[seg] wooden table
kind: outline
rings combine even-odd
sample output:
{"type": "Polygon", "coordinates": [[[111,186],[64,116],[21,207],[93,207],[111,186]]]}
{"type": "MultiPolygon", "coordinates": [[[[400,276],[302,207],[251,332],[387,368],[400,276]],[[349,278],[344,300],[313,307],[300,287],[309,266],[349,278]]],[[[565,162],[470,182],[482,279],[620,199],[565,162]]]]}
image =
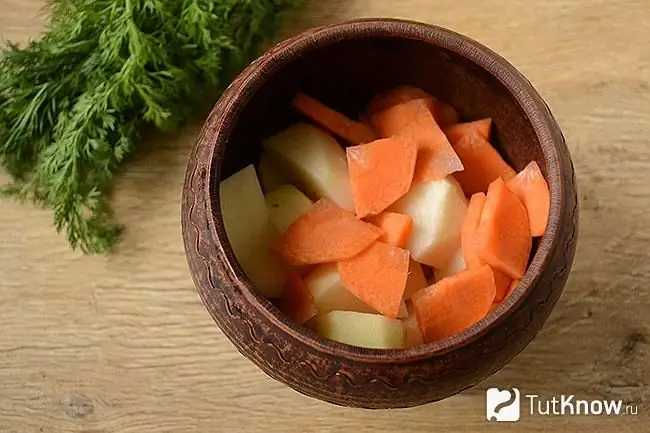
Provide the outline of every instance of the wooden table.
{"type": "MultiPolygon", "coordinates": [[[[179,202],[185,166],[197,125],[147,147],[127,167],[117,183],[115,204],[119,219],[128,229],[117,253],[109,257],[85,257],[69,250],[65,241],[52,230],[50,212],[1,200],[0,209],[0,432],[266,432],[364,432],[501,431],[505,425],[485,422],[484,392],[490,386],[518,386],[524,393],[545,396],[570,394],[589,399],[619,399],[638,407],[638,416],[523,416],[520,423],[505,426],[512,432],[647,432],[650,408],[650,217],[650,8],[647,0],[606,1],[602,0],[435,0],[312,0],[284,30],[286,36],[310,26],[369,16],[405,17],[443,25],[476,38],[505,56],[535,84],[555,113],[566,134],[578,174],[581,205],[580,239],[574,269],[561,301],[538,338],[510,364],[480,386],[441,403],[408,410],[379,412],[345,409],[308,399],[269,379],[236,351],[211,321],[193,287],[184,259],[179,222],[179,202]]],[[[0,35],[22,41],[39,34],[45,19],[37,16],[43,0],[0,0],[0,35]]]]}

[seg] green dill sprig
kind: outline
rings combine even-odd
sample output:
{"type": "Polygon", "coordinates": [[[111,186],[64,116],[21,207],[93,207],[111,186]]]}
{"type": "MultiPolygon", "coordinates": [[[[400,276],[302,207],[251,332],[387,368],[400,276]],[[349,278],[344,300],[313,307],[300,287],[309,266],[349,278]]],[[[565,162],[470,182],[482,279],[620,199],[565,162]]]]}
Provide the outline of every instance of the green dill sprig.
{"type": "Polygon", "coordinates": [[[216,95],[242,67],[254,57],[264,42],[273,37],[284,12],[297,7],[301,0],[51,0],[52,18],[50,28],[42,38],[22,48],[9,43],[0,56],[0,163],[12,177],[12,184],[2,187],[0,193],[22,200],[30,200],[53,210],[55,230],[66,233],[71,247],[89,254],[106,253],[117,243],[121,229],[114,220],[107,194],[118,168],[135,149],[143,129],[151,126],[164,131],[174,130],[187,121],[207,95],[216,95]]]}

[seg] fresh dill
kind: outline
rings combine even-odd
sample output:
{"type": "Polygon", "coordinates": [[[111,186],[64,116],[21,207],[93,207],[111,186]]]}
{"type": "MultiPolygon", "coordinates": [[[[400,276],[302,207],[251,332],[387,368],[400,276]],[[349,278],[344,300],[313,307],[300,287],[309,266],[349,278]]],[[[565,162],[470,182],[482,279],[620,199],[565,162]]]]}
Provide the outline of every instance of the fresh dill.
{"type": "Polygon", "coordinates": [[[119,165],[136,149],[142,130],[152,126],[163,131],[174,130],[190,119],[206,95],[216,95],[259,51],[263,43],[274,37],[283,14],[299,5],[302,0],[50,0],[51,23],[44,36],[22,48],[9,43],[0,55],[0,163],[12,177],[11,184],[1,187],[0,194],[37,203],[52,209],[56,231],[66,233],[70,246],[87,254],[108,253],[118,240],[122,228],[114,221],[107,194],[119,165]]]}

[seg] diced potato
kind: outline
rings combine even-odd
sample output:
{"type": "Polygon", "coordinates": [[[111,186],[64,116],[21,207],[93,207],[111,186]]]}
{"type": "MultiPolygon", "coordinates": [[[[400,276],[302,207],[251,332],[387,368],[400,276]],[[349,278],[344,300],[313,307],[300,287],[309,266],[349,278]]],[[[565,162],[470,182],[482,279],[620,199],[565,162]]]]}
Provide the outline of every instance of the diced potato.
{"type": "Polygon", "coordinates": [[[294,186],[285,184],[274,189],[266,194],[265,199],[271,220],[277,230],[281,233],[285,231],[297,218],[312,207],[313,202],[294,186]]]}
{"type": "Polygon", "coordinates": [[[377,314],[373,314],[345,311],[333,311],[324,315],[317,316],[315,320],[316,332],[323,337],[340,342],[362,347],[385,349],[396,348],[404,348],[404,328],[402,322],[397,319],[393,319],[377,314]]]}
{"type": "Polygon", "coordinates": [[[278,164],[274,161],[272,156],[268,152],[264,151],[261,155],[259,164],[258,166],[259,178],[263,191],[267,193],[282,185],[291,183],[289,179],[282,171],[278,164]]]}
{"type": "Polygon", "coordinates": [[[434,270],[435,274],[436,280],[439,280],[446,277],[454,275],[463,271],[467,268],[465,261],[463,257],[460,247],[452,256],[448,262],[442,266],[434,270]]]}
{"type": "Polygon", "coordinates": [[[325,314],[335,310],[363,312],[368,313],[376,313],[376,311],[355,296],[343,286],[336,263],[317,265],[304,279],[305,284],[311,293],[316,304],[319,314],[325,314]]]}
{"type": "Polygon", "coordinates": [[[281,297],[287,276],[287,269],[280,260],[271,254],[268,250],[278,233],[270,220],[263,194],[253,165],[249,165],[220,183],[220,196],[222,215],[227,236],[236,257],[243,270],[262,294],[270,298],[281,297]]]}
{"type": "Polygon", "coordinates": [[[304,123],[297,123],[264,141],[264,147],[290,178],[293,184],[306,193],[312,200],[316,201],[321,198],[326,198],[341,207],[350,211],[354,211],[354,205],[350,187],[346,155],[344,150],[333,137],[315,126],[304,123]]]}
{"type": "Polygon", "coordinates": [[[448,176],[440,180],[424,182],[413,186],[411,190],[390,208],[391,211],[407,214],[413,218],[413,229],[406,248],[410,251],[412,259],[435,268],[445,265],[460,246],[460,230],[467,208],[467,200],[458,182],[452,176],[448,176]]]}

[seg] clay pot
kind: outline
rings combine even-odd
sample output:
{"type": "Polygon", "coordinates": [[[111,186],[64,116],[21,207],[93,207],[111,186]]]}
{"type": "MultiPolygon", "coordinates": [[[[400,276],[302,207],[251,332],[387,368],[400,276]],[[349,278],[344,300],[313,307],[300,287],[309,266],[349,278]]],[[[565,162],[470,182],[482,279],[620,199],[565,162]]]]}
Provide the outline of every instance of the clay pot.
{"type": "Polygon", "coordinates": [[[445,29],[414,22],[378,19],[352,22],[310,30],[276,45],[242,72],[217,102],[198,138],[189,161],[182,205],[182,228],[187,257],[195,285],[210,315],[238,350],[270,376],[301,393],[339,405],[369,408],[392,408],[416,406],[450,397],[475,385],[504,366],[533,340],[558,300],[570,270],[577,242],[578,204],[573,165],[561,131],[544,101],[525,77],[501,57],[473,40],[445,29]],[[456,107],[464,119],[493,118],[494,127],[493,143],[516,171],[535,159],[547,178],[551,192],[550,219],[546,234],[535,243],[529,269],[520,284],[498,309],[483,320],[453,338],[405,350],[366,349],[333,342],[289,321],[274,305],[257,292],[236,261],[224,231],[218,193],[220,180],[249,164],[258,162],[262,139],[301,119],[289,106],[293,92],[299,89],[354,117],[377,91],[401,84],[417,85],[456,107]]]}

